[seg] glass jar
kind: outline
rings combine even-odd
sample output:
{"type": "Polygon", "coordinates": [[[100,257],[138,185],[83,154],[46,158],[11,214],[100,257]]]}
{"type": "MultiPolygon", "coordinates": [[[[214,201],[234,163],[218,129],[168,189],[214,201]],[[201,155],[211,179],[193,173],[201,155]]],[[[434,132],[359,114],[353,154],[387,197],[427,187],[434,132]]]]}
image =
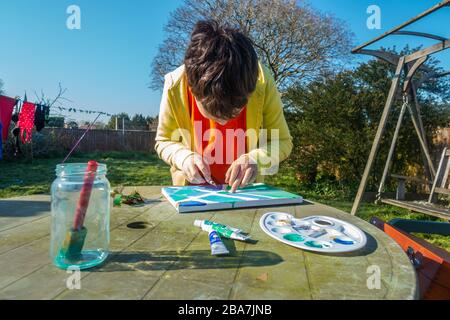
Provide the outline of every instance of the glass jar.
{"type": "Polygon", "coordinates": [[[52,223],[50,253],[51,259],[56,266],[62,269],[66,269],[70,267],[76,267],[80,269],[90,268],[100,264],[108,257],[109,243],[110,201],[110,184],[106,177],[106,165],[93,162],[97,168],[92,170],[90,164],[81,163],[60,164],[56,166],[56,178],[51,187],[51,201],[52,223]]]}

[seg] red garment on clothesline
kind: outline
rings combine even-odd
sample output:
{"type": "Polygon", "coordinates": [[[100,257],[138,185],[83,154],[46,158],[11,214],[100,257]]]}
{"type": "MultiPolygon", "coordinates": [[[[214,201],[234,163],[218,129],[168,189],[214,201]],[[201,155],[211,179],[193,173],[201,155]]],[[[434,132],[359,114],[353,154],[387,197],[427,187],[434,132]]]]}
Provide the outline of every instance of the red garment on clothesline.
{"type": "Polygon", "coordinates": [[[16,99],[4,96],[0,96],[0,122],[2,123],[3,129],[2,127],[1,138],[4,140],[6,140],[8,136],[8,133],[11,120],[14,107],[17,103],[16,99]]]}
{"type": "Polygon", "coordinates": [[[23,144],[30,142],[32,137],[32,130],[34,126],[34,119],[35,113],[36,107],[35,109],[35,104],[28,102],[24,102],[22,106],[21,113],[20,111],[18,125],[20,129],[20,136],[23,144]]]}

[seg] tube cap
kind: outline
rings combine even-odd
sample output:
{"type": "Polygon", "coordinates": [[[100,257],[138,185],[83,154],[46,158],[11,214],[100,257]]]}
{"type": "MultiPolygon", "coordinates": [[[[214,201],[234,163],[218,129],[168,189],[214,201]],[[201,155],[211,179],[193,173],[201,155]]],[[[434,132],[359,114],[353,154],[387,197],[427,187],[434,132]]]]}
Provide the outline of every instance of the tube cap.
{"type": "Polygon", "coordinates": [[[195,220],[194,222],[194,226],[199,227],[201,227],[203,220],[195,220]]]}

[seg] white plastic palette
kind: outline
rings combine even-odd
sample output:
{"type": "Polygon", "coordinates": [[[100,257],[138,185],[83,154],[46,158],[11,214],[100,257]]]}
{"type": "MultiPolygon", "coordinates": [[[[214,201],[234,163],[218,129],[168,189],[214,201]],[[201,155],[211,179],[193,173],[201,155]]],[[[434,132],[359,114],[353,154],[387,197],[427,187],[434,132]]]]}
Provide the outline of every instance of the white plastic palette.
{"type": "Polygon", "coordinates": [[[358,250],[366,245],[367,239],[364,233],[358,228],[346,222],[334,218],[323,216],[310,216],[302,219],[298,219],[288,213],[270,212],[262,216],[260,222],[261,228],[270,236],[286,244],[306,250],[319,252],[336,253],[348,252],[358,250]]]}

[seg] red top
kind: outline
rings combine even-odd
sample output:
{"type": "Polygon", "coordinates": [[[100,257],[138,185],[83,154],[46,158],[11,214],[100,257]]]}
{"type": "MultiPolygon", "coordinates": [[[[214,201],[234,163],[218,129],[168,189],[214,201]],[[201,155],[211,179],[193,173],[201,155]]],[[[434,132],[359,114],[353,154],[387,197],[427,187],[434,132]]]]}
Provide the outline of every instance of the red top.
{"type": "Polygon", "coordinates": [[[0,139],[6,140],[8,136],[8,133],[12,116],[13,111],[15,106],[17,102],[15,99],[0,95],[0,122],[2,123],[3,127],[2,131],[0,133],[0,139]]]}
{"type": "Polygon", "coordinates": [[[195,99],[188,87],[188,96],[190,115],[194,130],[194,140],[195,152],[201,155],[206,162],[210,164],[211,175],[215,183],[220,184],[225,184],[225,175],[232,162],[239,158],[243,154],[245,154],[247,148],[246,143],[246,106],[237,117],[228,121],[225,125],[221,125],[213,120],[208,119],[202,115],[197,106],[195,99]]]}
{"type": "Polygon", "coordinates": [[[32,130],[34,126],[35,109],[35,104],[28,102],[24,102],[21,111],[19,115],[18,127],[20,127],[20,136],[23,144],[25,144],[31,142],[32,136],[32,130]]]}

